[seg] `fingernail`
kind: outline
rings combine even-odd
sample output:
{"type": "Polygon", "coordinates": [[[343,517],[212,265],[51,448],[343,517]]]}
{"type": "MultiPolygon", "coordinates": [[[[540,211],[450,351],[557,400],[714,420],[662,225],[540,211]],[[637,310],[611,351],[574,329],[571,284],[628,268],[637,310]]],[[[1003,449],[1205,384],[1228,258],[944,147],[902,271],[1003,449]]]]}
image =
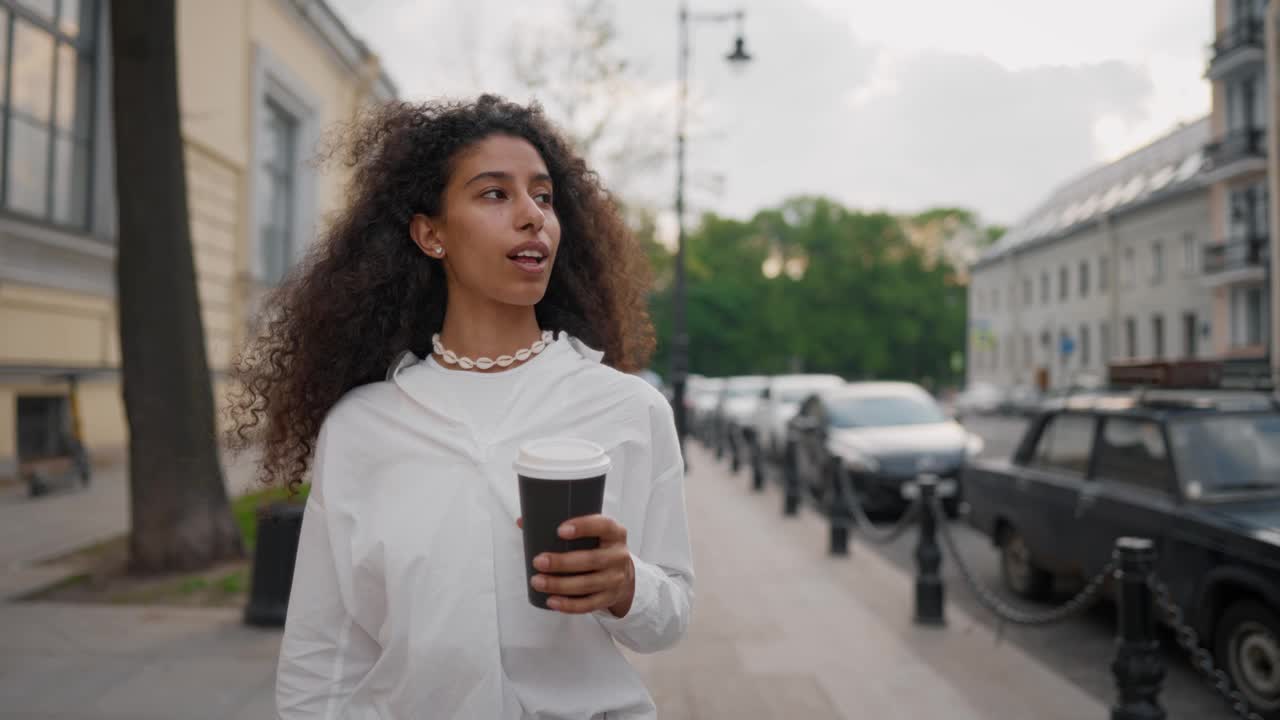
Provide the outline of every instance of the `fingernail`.
{"type": "Polygon", "coordinates": [[[548,607],[556,610],[560,609],[560,602],[557,598],[553,598],[548,600],[548,607]]]}
{"type": "Polygon", "coordinates": [[[545,589],[546,584],[546,580],[541,576],[535,576],[532,580],[532,584],[535,589],[541,591],[545,589]]]}
{"type": "Polygon", "coordinates": [[[572,537],[575,533],[575,527],[571,524],[567,524],[560,527],[560,534],[565,538],[572,537]]]}
{"type": "Polygon", "coordinates": [[[543,555],[540,555],[535,558],[534,562],[534,566],[540,570],[544,570],[548,568],[549,562],[547,558],[543,555]]]}

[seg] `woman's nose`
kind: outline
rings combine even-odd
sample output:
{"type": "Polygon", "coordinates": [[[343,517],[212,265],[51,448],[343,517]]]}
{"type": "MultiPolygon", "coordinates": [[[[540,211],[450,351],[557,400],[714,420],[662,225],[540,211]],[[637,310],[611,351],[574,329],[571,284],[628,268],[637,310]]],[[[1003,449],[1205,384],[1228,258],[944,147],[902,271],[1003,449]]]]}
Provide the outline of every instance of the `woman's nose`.
{"type": "Polygon", "coordinates": [[[545,216],[542,210],[534,199],[525,194],[518,217],[519,230],[531,229],[535,232],[540,232],[544,226],[545,220],[545,216]]]}

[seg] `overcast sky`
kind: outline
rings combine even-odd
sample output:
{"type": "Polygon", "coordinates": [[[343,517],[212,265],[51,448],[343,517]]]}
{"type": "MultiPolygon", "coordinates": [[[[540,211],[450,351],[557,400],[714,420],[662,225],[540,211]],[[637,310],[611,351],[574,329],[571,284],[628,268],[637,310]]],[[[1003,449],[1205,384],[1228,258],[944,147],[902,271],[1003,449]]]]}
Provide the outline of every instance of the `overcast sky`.
{"type": "MultiPolygon", "coordinates": [[[[1026,213],[1056,185],[1101,162],[1114,159],[1209,111],[1210,94],[1203,73],[1213,23],[1211,0],[918,0],[908,3],[879,0],[741,0],[736,4],[693,1],[694,11],[746,8],[745,41],[756,59],[740,74],[722,62],[735,34],[733,25],[697,25],[692,77],[697,113],[689,151],[693,209],[745,217],[792,195],[818,192],[858,208],[909,211],[942,204],[975,208],[990,222],[1012,223],[1026,213]]],[[[511,80],[508,48],[514,36],[543,37],[561,27],[565,0],[329,0],[357,34],[379,55],[407,99],[470,95],[489,89],[526,101],[530,96],[511,80]]],[[[615,2],[620,49],[636,63],[645,94],[664,111],[674,107],[677,38],[677,0],[615,2]]],[[[627,184],[627,192],[659,206],[671,205],[675,169],[669,164],[663,171],[627,184]]],[[[674,114],[658,132],[674,133],[674,114]]]]}

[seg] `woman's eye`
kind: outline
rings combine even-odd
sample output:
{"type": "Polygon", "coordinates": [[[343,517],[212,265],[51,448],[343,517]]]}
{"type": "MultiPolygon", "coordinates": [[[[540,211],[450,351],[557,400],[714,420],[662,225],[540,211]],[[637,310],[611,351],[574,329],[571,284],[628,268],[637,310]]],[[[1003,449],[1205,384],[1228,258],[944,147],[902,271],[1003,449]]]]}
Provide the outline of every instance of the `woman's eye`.
{"type": "Polygon", "coordinates": [[[539,193],[535,196],[535,200],[541,203],[549,205],[552,203],[552,194],[548,192],[539,193]]]}
{"type": "Polygon", "coordinates": [[[505,193],[501,189],[493,188],[482,193],[481,197],[492,199],[501,199],[505,198],[505,193]]]}

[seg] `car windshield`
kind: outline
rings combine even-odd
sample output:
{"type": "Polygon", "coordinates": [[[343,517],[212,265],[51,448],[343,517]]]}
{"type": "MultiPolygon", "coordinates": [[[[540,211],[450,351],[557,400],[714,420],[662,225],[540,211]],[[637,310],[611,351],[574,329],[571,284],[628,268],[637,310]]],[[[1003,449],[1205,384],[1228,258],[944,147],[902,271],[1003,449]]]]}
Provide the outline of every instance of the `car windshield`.
{"type": "Polygon", "coordinates": [[[754,384],[750,385],[737,385],[728,387],[727,392],[728,397],[735,398],[747,397],[760,395],[764,388],[764,384],[754,384]]]}
{"type": "Polygon", "coordinates": [[[777,398],[779,402],[797,404],[801,402],[807,397],[817,391],[830,386],[818,385],[813,386],[795,387],[788,387],[777,392],[777,398]]]}
{"type": "Polygon", "coordinates": [[[877,426],[894,426],[931,424],[945,422],[946,418],[934,402],[926,398],[895,395],[836,398],[832,400],[829,407],[832,427],[847,428],[877,426]]]}
{"type": "Polygon", "coordinates": [[[1178,463],[1179,475],[1190,497],[1206,497],[1231,493],[1280,490],[1280,413],[1245,414],[1216,415],[1183,419],[1170,423],[1169,432],[1178,463]]]}

